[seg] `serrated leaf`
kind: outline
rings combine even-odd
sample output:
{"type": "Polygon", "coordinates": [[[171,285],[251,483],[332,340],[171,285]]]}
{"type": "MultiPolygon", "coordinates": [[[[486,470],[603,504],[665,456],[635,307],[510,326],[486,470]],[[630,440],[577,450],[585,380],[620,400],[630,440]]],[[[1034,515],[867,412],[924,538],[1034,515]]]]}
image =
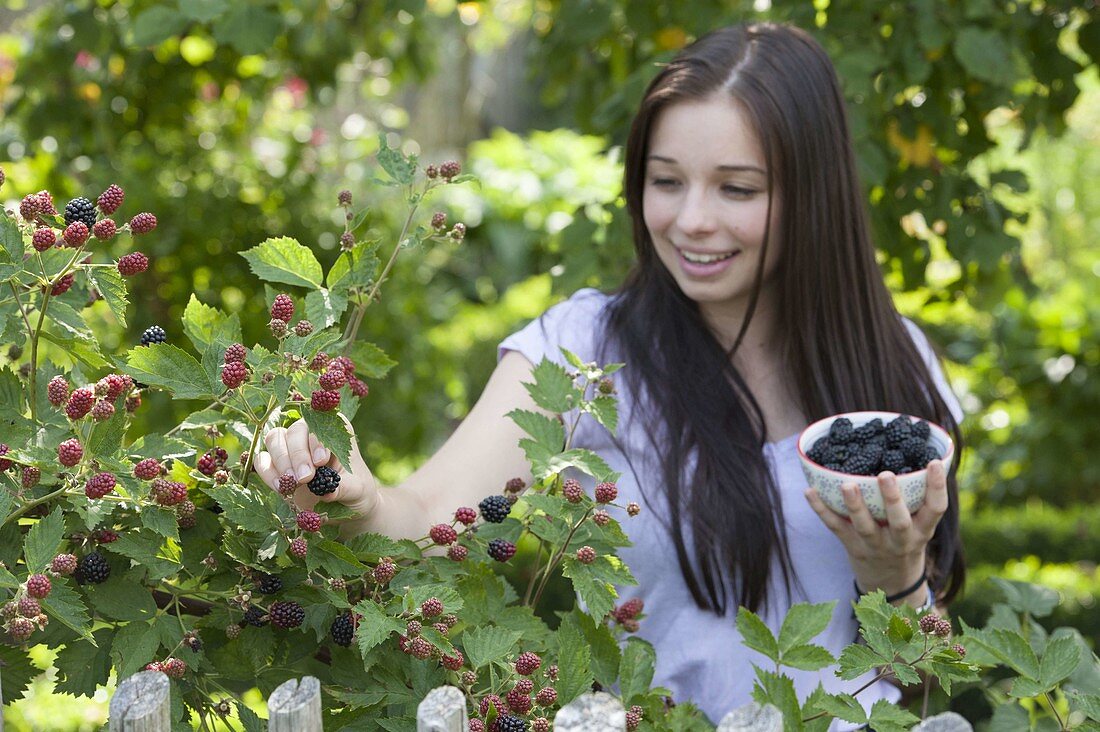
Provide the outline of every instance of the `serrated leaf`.
{"type": "Polygon", "coordinates": [[[64,535],[64,514],[61,508],[57,507],[49,515],[38,520],[28,530],[24,544],[24,560],[29,571],[33,573],[42,571],[56,554],[57,549],[64,535]]]}
{"type": "Polygon", "coordinates": [[[762,653],[774,662],[779,660],[779,645],[774,635],[765,623],[754,613],[744,607],[739,607],[735,625],[742,637],[743,644],[749,648],[762,653]]]}
{"type": "Polygon", "coordinates": [[[238,718],[244,728],[245,732],[267,732],[268,726],[262,718],[245,705],[238,701],[235,706],[238,714],[238,718]]]}
{"type": "Polygon", "coordinates": [[[1060,602],[1058,592],[1050,588],[1034,584],[1003,579],[998,577],[990,577],[991,582],[1001,591],[1007,605],[1018,613],[1027,613],[1036,618],[1040,618],[1048,616],[1060,602]]]}
{"type": "Polygon", "coordinates": [[[356,557],[369,557],[373,560],[378,557],[395,555],[401,552],[399,544],[389,537],[379,534],[365,532],[348,540],[345,545],[356,557]]]}
{"type": "Polygon", "coordinates": [[[127,412],[117,404],[115,412],[106,422],[96,423],[85,447],[86,453],[105,459],[113,455],[121,448],[127,424],[127,412]]]}
{"type": "Polygon", "coordinates": [[[1100,695],[1083,693],[1076,691],[1071,691],[1068,695],[1071,701],[1072,707],[1081,711],[1090,719],[1100,722],[1100,695]]]}
{"type": "Polygon", "coordinates": [[[351,435],[345,422],[337,412],[321,412],[308,408],[304,408],[301,413],[311,432],[323,446],[329,449],[345,467],[350,465],[351,435]]]}
{"type": "Polygon", "coordinates": [[[370,600],[363,600],[356,604],[354,609],[361,617],[357,626],[355,636],[358,647],[364,658],[376,646],[388,638],[395,632],[400,633],[405,630],[405,624],[387,615],[378,604],[370,600]]]}
{"type": "Polygon", "coordinates": [[[756,673],[757,681],[752,692],[754,700],[761,704],[771,704],[782,712],[785,732],[801,732],[803,728],[799,704],[792,680],[786,676],[773,673],[754,667],[756,673]]]}
{"type": "Polygon", "coordinates": [[[522,637],[521,633],[492,626],[469,627],[462,635],[461,642],[466,656],[472,668],[476,670],[488,664],[507,657],[522,637]]]}
{"type": "Polygon", "coordinates": [[[121,326],[126,328],[127,322],[127,309],[129,304],[127,294],[127,289],[122,276],[116,268],[89,268],[87,272],[92,285],[97,289],[121,326]]]}
{"type": "Polygon", "coordinates": [[[288,236],[268,239],[251,249],[240,253],[247,260],[254,274],[266,282],[280,283],[312,289],[320,288],[323,275],[321,266],[310,249],[288,236]]]}
{"type": "Polygon", "coordinates": [[[844,648],[838,661],[838,674],[842,679],[849,680],[856,678],[879,666],[883,666],[889,663],[890,659],[885,657],[868,647],[860,644],[852,644],[844,648]]]}
{"type": "Polygon", "coordinates": [[[23,262],[24,246],[23,237],[15,220],[5,214],[0,214],[0,242],[9,262],[17,264],[23,262]]]}
{"type": "Polygon", "coordinates": [[[600,556],[591,564],[584,564],[571,557],[566,557],[561,568],[562,575],[570,579],[575,591],[584,602],[587,612],[595,618],[602,618],[614,608],[615,601],[618,596],[614,586],[601,578],[598,574],[597,564],[606,564],[607,556],[600,556]]]}
{"type": "Polygon", "coordinates": [[[350,351],[350,356],[356,365],[356,376],[362,378],[381,379],[398,363],[391,359],[384,351],[374,344],[363,341],[355,341],[350,351]]]}
{"type": "Polygon", "coordinates": [[[558,703],[564,706],[581,694],[590,690],[593,679],[591,668],[591,652],[582,632],[571,615],[566,615],[559,627],[557,634],[559,677],[556,687],[558,692],[558,703]]]}
{"type": "Polygon", "coordinates": [[[563,367],[544,357],[532,370],[532,375],[535,379],[534,383],[524,383],[524,386],[537,405],[552,412],[561,414],[570,411],[575,405],[578,390],[574,386],[573,381],[563,367]]]}
{"type": "Polygon", "coordinates": [[[887,632],[887,636],[891,641],[902,644],[907,643],[913,638],[915,632],[911,624],[904,622],[901,615],[895,615],[890,618],[887,632]]]}
{"type": "Polygon", "coordinates": [[[955,56],[966,71],[975,78],[1000,86],[1009,87],[1016,81],[1015,65],[1010,52],[1010,46],[1005,43],[1003,37],[1000,33],[975,26],[967,26],[959,30],[952,46],[955,56]]]}
{"type": "Polygon", "coordinates": [[[20,700],[33,679],[42,672],[34,666],[27,652],[20,648],[0,643],[0,665],[3,669],[0,673],[0,690],[4,705],[20,700]]]}
{"type": "Polygon", "coordinates": [[[1076,668],[1080,659],[1080,649],[1075,638],[1071,636],[1061,636],[1050,641],[1046,646],[1041,659],[1039,677],[1041,684],[1047,687],[1053,687],[1069,676],[1076,668]]]}
{"type": "Polygon", "coordinates": [[[338,576],[358,576],[367,572],[368,568],[358,561],[354,553],[346,546],[337,542],[325,540],[311,545],[311,554],[315,555],[320,566],[326,568],[331,575],[338,576]]]}
{"type": "Polygon", "coordinates": [[[652,683],[655,668],[656,656],[653,646],[645,640],[635,637],[630,637],[623,652],[620,667],[620,674],[621,694],[624,705],[628,705],[637,696],[644,695],[652,683]]]}
{"type": "Polygon", "coordinates": [[[829,623],[836,605],[836,601],[817,604],[799,603],[792,606],[783,621],[778,638],[778,648],[783,653],[796,646],[804,644],[824,631],[829,623]]]}
{"type": "Polygon", "coordinates": [[[871,728],[878,732],[907,732],[912,727],[920,722],[919,718],[910,713],[902,707],[898,706],[893,702],[886,699],[879,699],[872,706],[869,722],[871,728]]]}
{"type": "Polygon", "coordinates": [[[88,586],[86,590],[90,602],[95,611],[102,616],[116,620],[148,621],[153,619],[157,609],[151,593],[147,588],[126,578],[112,577],[105,583],[88,586]]]}
{"type": "Polygon", "coordinates": [[[131,622],[121,627],[111,645],[111,653],[115,661],[118,677],[124,678],[142,669],[146,664],[155,659],[156,652],[160,645],[159,633],[155,625],[145,622],[131,622]]]}
{"type": "Polygon", "coordinates": [[[243,530],[266,534],[280,526],[281,522],[276,514],[274,502],[271,498],[275,494],[265,487],[244,489],[240,486],[200,486],[202,490],[216,500],[224,511],[226,518],[243,530]]]}
{"type": "Polygon", "coordinates": [[[342,292],[319,288],[308,293],[305,300],[306,312],[306,318],[317,328],[327,328],[338,322],[348,306],[347,296],[342,292]]]}
{"type": "Polygon", "coordinates": [[[404,185],[409,185],[414,181],[416,170],[416,157],[406,157],[399,151],[388,146],[385,133],[379,133],[379,149],[377,153],[377,158],[380,165],[395,182],[404,185]]]}
{"type": "Polygon", "coordinates": [[[353,287],[365,287],[374,282],[380,262],[376,254],[378,245],[374,244],[359,243],[352,250],[343,252],[337,259],[328,273],[326,281],[328,286],[331,290],[341,290],[346,291],[353,287]]]}
{"type": "Polygon", "coordinates": [[[1030,698],[1038,696],[1049,690],[1046,686],[1034,679],[1021,676],[1015,678],[1009,691],[1009,695],[1018,698],[1030,698]]]}
{"type": "Polygon", "coordinates": [[[216,308],[203,303],[192,293],[183,315],[182,322],[184,332],[194,345],[198,352],[203,352],[213,343],[224,349],[229,344],[242,341],[241,327],[237,314],[228,315],[216,308]]]}
{"type": "Polygon", "coordinates": [[[860,703],[850,694],[839,693],[837,694],[822,694],[815,701],[814,706],[817,711],[824,711],[833,716],[843,720],[863,725],[867,720],[867,715],[860,703]]]}
{"type": "Polygon", "coordinates": [[[51,618],[59,621],[73,630],[88,641],[94,643],[93,637],[90,631],[90,620],[85,606],[78,594],[69,587],[68,582],[55,578],[49,595],[40,601],[42,607],[51,618]]]}
{"type": "Polygon", "coordinates": [[[1019,673],[1032,679],[1038,679],[1040,671],[1039,662],[1033,650],[1025,639],[1017,633],[999,629],[992,629],[979,638],[975,635],[974,640],[982,645],[995,655],[998,659],[1019,673]]]}
{"type": "Polygon", "coordinates": [[[547,476],[540,476],[540,479],[560,473],[569,468],[576,468],[600,481],[614,481],[618,478],[618,474],[612,470],[602,457],[589,450],[581,448],[574,448],[553,456],[549,459],[547,467],[548,471],[547,476]]]}
{"type": "Polygon", "coordinates": [[[60,652],[54,663],[58,673],[58,681],[54,689],[55,693],[64,693],[89,697],[93,697],[99,687],[107,683],[111,666],[110,652],[114,643],[112,639],[113,630],[106,629],[95,632],[96,645],[78,642],[69,642],[60,652]]]}
{"type": "Polygon", "coordinates": [[[99,370],[110,366],[109,362],[105,359],[99,347],[98,341],[90,335],[86,333],[67,335],[57,333],[44,329],[40,334],[42,338],[62,348],[71,356],[93,371],[99,370]]]}
{"type": "Polygon", "coordinates": [[[130,351],[123,371],[143,383],[168,389],[176,399],[193,399],[214,398],[215,391],[220,392],[220,386],[214,387],[209,381],[200,363],[192,356],[176,346],[169,344],[154,344],[136,348],[130,351]]]}
{"type": "Polygon", "coordinates": [[[833,664],[837,661],[828,650],[815,644],[802,644],[790,648],[783,653],[781,660],[782,665],[808,671],[815,671],[833,664]]]}
{"type": "Polygon", "coordinates": [[[1003,703],[995,705],[990,722],[990,729],[1000,732],[1030,732],[1031,726],[1028,712],[1017,703],[1003,703]]]}
{"type": "Polygon", "coordinates": [[[527,410],[515,409],[505,415],[510,418],[543,447],[556,452],[561,450],[565,443],[564,427],[557,419],[553,419],[539,413],[527,410]]]}
{"type": "Polygon", "coordinates": [[[589,413],[614,436],[617,428],[618,413],[616,400],[610,396],[598,396],[586,404],[585,410],[589,413]]]}

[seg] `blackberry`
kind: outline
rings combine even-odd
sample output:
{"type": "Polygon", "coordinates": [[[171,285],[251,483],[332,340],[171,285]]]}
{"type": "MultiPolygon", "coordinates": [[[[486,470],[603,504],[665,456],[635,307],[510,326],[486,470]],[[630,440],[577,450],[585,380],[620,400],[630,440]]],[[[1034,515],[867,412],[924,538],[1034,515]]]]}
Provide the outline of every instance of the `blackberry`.
{"type": "Polygon", "coordinates": [[[840,417],[833,421],[830,427],[829,434],[830,439],[834,444],[841,445],[847,443],[853,439],[854,429],[851,420],[845,417],[840,417]]]}
{"type": "Polygon", "coordinates": [[[157,219],[152,213],[146,212],[142,212],[133,217],[130,221],[129,225],[133,234],[143,234],[153,231],[157,225],[157,219]]]}
{"type": "Polygon", "coordinates": [[[466,507],[461,507],[455,510],[455,520],[462,523],[467,526],[472,525],[476,520],[476,513],[472,508],[466,507]]]}
{"type": "Polygon", "coordinates": [[[926,467],[931,461],[940,459],[941,457],[938,449],[931,445],[926,445],[924,454],[919,464],[922,469],[926,467]]]}
{"type": "Polygon", "coordinates": [[[71,467],[77,464],[81,459],[83,455],[83,449],[79,441],[74,437],[59,444],[57,450],[59,462],[66,467],[71,467]]]}
{"type": "Polygon", "coordinates": [[[51,296],[57,296],[63,294],[71,288],[75,280],[75,276],[72,274],[67,274],[54,283],[51,289],[51,296]]]}
{"type": "Polygon", "coordinates": [[[315,475],[308,483],[308,487],[311,493],[318,496],[323,496],[335,492],[340,482],[340,477],[335,470],[326,466],[322,466],[317,468],[315,475]]]}
{"type": "Polygon", "coordinates": [[[91,552],[79,560],[74,576],[77,583],[82,585],[87,583],[98,584],[106,581],[110,576],[111,568],[104,556],[98,552],[91,552]]]}
{"type": "Polygon", "coordinates": [[[308,532],[318,532],[322,524],[321,516],[315,512],[311,511],[301,511],[296,516],[296,524],[299,529],[308,532]]]}
{"type": "Polygon", "coordinates": [[[271,604],[269,611],[272,624],[276,627],[283,629],[289,629],[301,626],[305,618],[305,611],[297,602],[291,601],[279,601],[271,604]]]}
{"type": "Polygon", "coordinates": [[[340,397],[338,392],[330,390],[314,390],[311,394],[311,408],[315,411],[323,412],[335,409],[339,404],[340,397]]]}
{"type": "Polygon", "coordinates": [[[874,467],[872,474],[877,474],[880,468],[882,460],[885,450],[883,446],[877,443],[869,443],[862,448],[861,453],[866,458],[871,461],[874,467]]]}
{"type": "Polygon", "coordinates": [[[142,346],[147,346],[156,343],[156,344],[165,343],[167,339],[166,333],[162,327],[157,324],[146,329],[141,336],[140,342],[142,346]]]}
{"type": "Polygon", "coordinates": [[[289,322],[294,314],[295,306],[293,301],[288,295],[280,293],[275,297],[270,310],[271,319],[277,319],[289,322]]]}
{"type": "Polygon", "coordinates": [[[596,558],[596,551],[591,547],[586,545],[577,550],[576,555],[576,560],[583,564],[591,564],[596,558]]]}
{"type": "Polygon", "coordinates": [[[516,548],[514,544],[505,540],[497,538],[490,541],[487,549],[489,556],[498,561],[505,562],[512,558],[516,552],[516,548]]]}
{"type": "Polygon", "coordinates": [[[32,236],[32,245],[35,250],[40,252],[48,249],[56,243],[56,235],[53,229],[46,227],[36,229],[32,236]]]}
{"type": "Polygon", "coordinates": [[[533,652],[528,651],[520,654],[515,663],[515,669],[517,673],[523,676],[529,676],[541,667],[541,658],[533,652]]]}
{"type": "Polygon", "coordinates": [[[847,445],[839,444],[832,444],[826,451],[823,457],[826,463],[834,463],[841,464],[847,460],[850,455],[850,451],[847,445]]]}
{"type": "Polygon", "coordinates": [[[30,489],[37,485],[41,476],[41,472],[39,468],[34,466],[24,466],[21,477],[21,486],[25,489],[30,489]]]}
{"type": "Polygon", "coordinates": [[[264,619],[265,613],[261,608],[252,605],[245,613],[241,623],[255,627],[263,627],[268,621],[264,619]]]}
{"type": "Polygon", "coordinates": [[[31,575],[26,582],[26,588],[27,592],[32,598],[41,599],[47,597],[51,590],[51,582],[45,574],[37,573],[31,575]]]}
{"type": "Polygon", "coordinates": [[[333,642],[343,647],[349,647],[353,639],[355,628],[354,620],[351,613],[349,612],[337,616],[331,625],[330,632],[333,642]]]}
{"type": "Polygon", "coordinates": [[[832,470],[838,472],[842,472],[842,465],[839,463],[832,462],[828,462],[823,465],[826,469],[832,470]]]}
{"type": "Polygon", "coordinates": [[[874,418],[873,420],[857,428],[853,432],[852,441],[862,445],[868,444],[873,437],[881,432],[884,428],[883,421],[879,418],[874,418]]]}
{"type": "Polygon", "coordinates": [[[270,595],[281,591],[283,587],[283,583],[280,577],[274,575],[266,574],[261,578],[258,589],[261,594],[270,595]]]}
{"type": "Polygon", "coordinates": [[[615,483],[611,482],[601,482],[596,485],[595,490],[595,498],[598,503],[609,503],[615,500],[617,496],[617,487],[615,483]]]}
{"type": "Polygon", "coordinates": [[[868,458],[862,453],[856,453],[851,456],[842,464],[841,471],[851,475],[864,475],[866,476],[873,475],[874,466],[868,458]]]}
{"type": "Polygon", "coordinates": [[[113,183],[97,198],[97,204],[100,210],[106,214],[112,214],[117,210],[124,200],[124,189],[113,183]]]}
{"type": "Polygon", "coordinates": [[[453,527],[447,524],[437,524],[430,528],[429,535],[433,542],[438,545],[448,545],[454,542],[457,537],[457,533],[453,527]]]}
{"type": "Polygon", "coordinates": [[[905,456],[907,465],[919,465],[924,456],[927,445],[926,441],[916,436],[912,436],[905,439],[898,448],[905,456]]]}
{"type": "Polygon", "coordinates": [[[511,715],[500,717],[497,721],[497,729],[501,732],[528,732],[529,727],[527,721],[521,717],[511,715]]]}
{"type": "Polygon", "coordinates": [[[825,457],[828,450],[833,446],[827,435],[817,440],[806,454],[810,460],[818,464],[822,464],[826,462],[825,457]]]}
{"type": "Polygon", "coordinates": [[[119,273],[125,276],[131,276],[144,271],[148,268],[149,260],[142,252],[132,252],[125,255],[119,259],[116,266],[119,273]]]}
{"type": "Polygon", "coordinates": [[[887,447],[894,448],[898,448],[907,438],[911,436],[911,424],[907,416],[901,415],[896,418],[886,425],[884,432],[886,440],[887,447]]]}
{"type": "Polygon", "coordinates": [[[96,221],[95,205],[89,199],[82,197],[73,198],[65,207],[64,212],[64,217],[66,225],[71,224],[76,221],[81,221],[90,229],[95,225],[96,221]]]}
{"type": "Polygon", "coordinates": [[[930,438],[930,432],[931,434],[930,426],[926,420],[920,420],[911,424],[911,430],[914,436],[926,441],[930,438]]]}
{"type": "Polygon", "coordinates": [[[900,450],[892,449],[888,449],[884,451],[881,464],[882,470],[894,472],[896,474],[900,473],[905,465],[905,459],[904,455],[900,450]]]}
{"type": "Polygon", "coordinates": [[[247,351],[243,344],[238,343],[234,343],[226,349],[224,356],[224,363],[244,362],[247,354],[247,351]]]}
{"type": "Polygon", "coordinates": [[[92,229],[92,235],[97,239],[101,241],[111,240],[117,233],[117,224],[111,219],[103,219],[95,223],[92,229]]]}
{"type": "Polygon", "coordinates": [[[502,523],[508,515],[511,509],[511,504],[505,496],[501,495],[494,495],[483,499],[479,504],[479,508],[483,517],[487,522],[494,523],[502,523]]]}

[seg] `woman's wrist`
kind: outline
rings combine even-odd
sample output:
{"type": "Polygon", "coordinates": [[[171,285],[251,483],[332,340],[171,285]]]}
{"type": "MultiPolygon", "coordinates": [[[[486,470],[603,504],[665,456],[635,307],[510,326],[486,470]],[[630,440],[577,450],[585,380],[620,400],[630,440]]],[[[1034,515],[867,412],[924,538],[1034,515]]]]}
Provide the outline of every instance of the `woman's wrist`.
{"type": "Polygon", "coordinates": [[[925,569],[922,561],[917,570],[911,570],[872,580],[862,577],[857,573],[855,580],[856,592],[861,595],[876,591],[882,591],[886,596],[887,601],[892,604],[899,604],[904,603],[919,607],[926,604],[928,593],[928,585],[925,569]]]}

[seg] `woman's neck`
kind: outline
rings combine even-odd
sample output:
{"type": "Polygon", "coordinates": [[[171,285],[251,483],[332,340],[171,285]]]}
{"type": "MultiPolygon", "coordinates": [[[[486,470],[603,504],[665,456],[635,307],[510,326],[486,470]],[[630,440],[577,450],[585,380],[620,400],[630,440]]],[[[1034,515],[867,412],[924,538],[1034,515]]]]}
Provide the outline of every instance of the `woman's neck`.
{"type": "MultiPolygon", "coordinates": [[[[742,339],[733,357],[734,365],[740,368],[776,360],[779,356],[778,315],[773,299],[762,291],[742,339]]],[[[748,314],[748,302],[735,304],[725,303],[700,303],[700,311],[720,344],[728,353],[736,342],[748,314]]]]}

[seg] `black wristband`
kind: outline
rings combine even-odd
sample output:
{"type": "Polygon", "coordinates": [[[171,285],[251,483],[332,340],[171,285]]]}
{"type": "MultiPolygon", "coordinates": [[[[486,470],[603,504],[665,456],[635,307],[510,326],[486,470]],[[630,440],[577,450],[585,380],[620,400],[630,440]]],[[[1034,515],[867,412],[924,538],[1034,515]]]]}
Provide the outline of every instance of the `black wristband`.
{"type": "MultiPolygon", "coordinates": [[[[921,575],[913,585],[895,594],[886,596],[885,601],[891,604],[907,597],[917,591],[923,583],[927,581],[927,575],[923,571],[921,575]]],[[[853,579],[853,585],[858,597],[867,594],[859,588],[858,584],[853,579]]]]}

